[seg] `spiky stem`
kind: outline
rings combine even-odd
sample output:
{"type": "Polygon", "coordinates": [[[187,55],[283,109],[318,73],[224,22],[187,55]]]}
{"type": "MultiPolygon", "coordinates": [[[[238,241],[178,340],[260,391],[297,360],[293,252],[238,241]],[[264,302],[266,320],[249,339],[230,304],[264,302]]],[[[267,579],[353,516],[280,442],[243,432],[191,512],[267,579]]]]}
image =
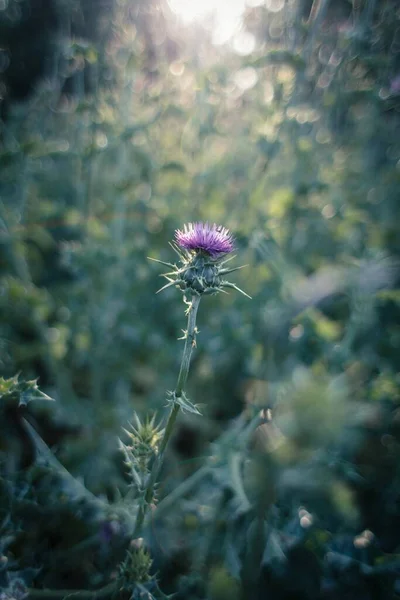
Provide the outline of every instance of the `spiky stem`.
{"type": "MultiPolygon", "coordinates": [[[[159,476],[163,462],[166,448],[173,431],[176,420],[180,410],[180,404],[175,401],[172,404],[158,452],[150,473],[143,500],[140,505],[135,525],[134,533],[134,537],[139,537],[149,508],[154,500],[154,488],[159,476]]],[[[188,310],[188,325],[185,337],[185,342],[180,369],[176,386],[173,395],[174,399],[182,396],[186,383],[190,366],[191,355],[196,342],[196,321],[197,313],[200,301],[200,296],[193,295],[188,310]]]]}

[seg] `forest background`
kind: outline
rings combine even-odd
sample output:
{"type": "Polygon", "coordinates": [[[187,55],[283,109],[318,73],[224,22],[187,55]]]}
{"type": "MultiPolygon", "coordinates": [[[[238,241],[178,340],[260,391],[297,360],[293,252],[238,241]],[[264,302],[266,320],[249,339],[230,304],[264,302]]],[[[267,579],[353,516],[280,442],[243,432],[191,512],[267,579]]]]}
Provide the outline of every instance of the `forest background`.
{"type": "Polygon", "coordinates": [[[400,339],[400,292],[398,288],[400,149],[400,8],[397,0],[250,0],[231,39],[218,39],[217,21],[185,22],[162,0],[1,0],[0,5],[0,91],[1,105],[0,252],[1,491],[0,598],[49,597],[43,589],[98,589],[113,578],[131,542],[129,520],[136,500],[118,440],[128,443],[127,429],[135,410],[143,421],[153,410],[163,417],[166,390],[173,389],[181,357],[180,331],[186,326],[181,293],[172,287],[157,295],[160,269],[146,257],[175,261],[169,242],[184,223],[201,220],[227,226],[236,235],[236,263],[249,265],[232,277],[253,299],[234,293],[205,297],[199,313],[199,335],[189,380],[189,395],[203,415],[182,414],[164,465],[154,520],[131,568],[131,599],[176,593],[178,598],[244,599],[397,598],[400,593],[399,349],[400,339]],[[257,413],[264,417],[255,430],[247,428],[257,413]],[[37,379],[41,391],[56,402],[47,402],[31,380],[37,379]]]}

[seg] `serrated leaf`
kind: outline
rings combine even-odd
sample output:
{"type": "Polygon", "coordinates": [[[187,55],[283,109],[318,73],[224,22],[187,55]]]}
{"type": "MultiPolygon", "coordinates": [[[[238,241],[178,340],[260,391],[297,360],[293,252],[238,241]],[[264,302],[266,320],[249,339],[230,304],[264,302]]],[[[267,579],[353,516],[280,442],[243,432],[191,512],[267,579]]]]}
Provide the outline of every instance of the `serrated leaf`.
{"type": "Polygon", "coordinates": [[[13,377],[8,379],[0,378],[0,399],[7,401],[8,400],[17,401],[19,406],[26,406],[31,400],[42,400],[53,401],[54,399],[50,397],[39,389],[37,385],[37,380],[23,381],[19,381],[19,373],[13,377]]]}
{"type": "Polygon", "coordinates": [[[63,479],[69,492],[76,497],[84,497],[91,501],[92,504],[104,508],[108,504],[103,502],[91,493],[82,483],[75,479],[63,465],[59,462],[50,449],[33,427],[30,424],[26,419],[22,419],[22,424],[30,439],[36,451],[36,464],[50,467],[54,469],[63,479]]]}
{"type": "Polygon", "coordinates": [[[36,382],[26,382],[33,385],[20,393],[19,402],[19,406],[25,406],[31,401],[36,400],[40,400],[53,401],[55,400],[40,390],[36,384],[36,382]]]}
{"type": "Polygon", "coordinates": [[[18,381],[19,375],[15,375],[14,377],[7,379],[0,377],[0,399],[1,397],[10,395],[16,391],[16,386],[18,385],[18,381]]]}
{"type": "Polygon", "coordinates": [[[201,415],[201,413],[198,409],[197,406],[192,403],[187,397],[185,393],[180,396],[176,396],[174,392],[169,392],[167,397],[168,403],[178,404],[184,413],[186,410],[187,412],[198,415],[201,415]]]}

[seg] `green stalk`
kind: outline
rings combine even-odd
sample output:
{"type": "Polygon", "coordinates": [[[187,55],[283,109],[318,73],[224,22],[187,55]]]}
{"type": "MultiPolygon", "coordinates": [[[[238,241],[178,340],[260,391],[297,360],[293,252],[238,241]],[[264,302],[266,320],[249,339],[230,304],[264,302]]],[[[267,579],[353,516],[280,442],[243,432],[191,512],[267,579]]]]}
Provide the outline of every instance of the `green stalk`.
{"type": "MultiPolygon", "coordinates": [[[[159,476],[161,468],[163,463],[165,451],[172,434],[176,420],[180,410],[180,405],[175,400],[172,404],[158,452],[151,471],[145,492],[143,501],[139,508],[135,525],[134,534],[134,538],[139,536],[149,508],[154,499],[154,488],[159,476]]],[[[173,397],[178,398],[182,396],[186,383],[190,366],[191,354],[196,342],[196,321],[197,313],[200,301],[200,296],[192,296],[192,300],[188,310],[188,326],[185,337],[185,342],[180,369],[176,386],[173,397]]]]}

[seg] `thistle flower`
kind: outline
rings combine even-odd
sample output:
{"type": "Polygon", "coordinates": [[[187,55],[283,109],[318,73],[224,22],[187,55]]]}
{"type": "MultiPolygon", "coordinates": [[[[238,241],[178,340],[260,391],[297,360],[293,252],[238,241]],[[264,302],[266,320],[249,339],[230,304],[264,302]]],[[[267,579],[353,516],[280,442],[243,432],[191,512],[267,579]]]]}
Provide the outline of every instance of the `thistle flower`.
{"type": "Polygon", "coordinates": [[[175,238],[177,245],[189,251],[202,252],[214,258],[220,257],[221,255],[231,253],[234,247],[234,240],[232,235],[227,228],[213,224],[212,226],[207,223],[196,222],[198,223],[189,223],[189,225],[184,225],[183,231],[178,229],[175,233],[175,238]]]}
{"type": "MultiPolygon", "coordinates": [[[[184,301],[188,306],[187,310],[188,324],[183,336],[185,342],[180,369],[175,389],[166,395],[170,410],[162,438],[158,444],[159,430],[156,431],[156,452],[151,445],[151,454],[154,454],[154,460],[143,490],[142,500],[139,504],[134,532],[134,536],[140,535],[149,509],[154,503],[155,489],[162,465],[165,451],[180,410],[185,410],[195,414],[200,414],[197,408],[186,396],[185,388],[189,370],[192,351],[196,344],[197,329],[196,324],[197,313],[202,294],[217,293],[227,287],[233,288],[248,296],[234,284],[223,279],[223,275],[243,267],[227,268],[223,265],[232,258],[224,259],[233,249],[233,237],[227,228],[197,222],[193,224],[185,225],[183,229],[175,231],[175,241],[170,244],[179,257],[181,264],[174,264],[154,259],[150,259],[173,269],[162,275],[169,281],[160,291],[171,286],[177,286],[184,294],[184,301]]],[[[136,468],[132,449],[122,445],[122,449],[132,473],[132,477],[138,488],[142,489],[142,483],[136,468]]],[[[139,428],[137,424],[133,434],[127,432],[138,449],[143,443],[144,439],[148,440],[148,435],[138,435],[139,428]]],[[[148,430],[153,434],[154,425],[152,421],[148,430]]]]}
{"type": "Polygon", "coordinates": [[[197,222],[184,225],[183,230],[178,229],[175,233],[175,240],[170,244],[181,260],[179,265],[152,259],[171,268],[171,271],[162,275],[168,280],[167,284],[161,288],[159,292],[174,285],[186,295],[214,294],[220,291],[226,291],[222,288],[233,288],[250,298],[249,296],[234,284],[223,279],[223,276],[244,267],[225,268],[225,264],[234,257],[224,258],[234,250],[234,238],[227,228],[212,224],[197,222]]]}

